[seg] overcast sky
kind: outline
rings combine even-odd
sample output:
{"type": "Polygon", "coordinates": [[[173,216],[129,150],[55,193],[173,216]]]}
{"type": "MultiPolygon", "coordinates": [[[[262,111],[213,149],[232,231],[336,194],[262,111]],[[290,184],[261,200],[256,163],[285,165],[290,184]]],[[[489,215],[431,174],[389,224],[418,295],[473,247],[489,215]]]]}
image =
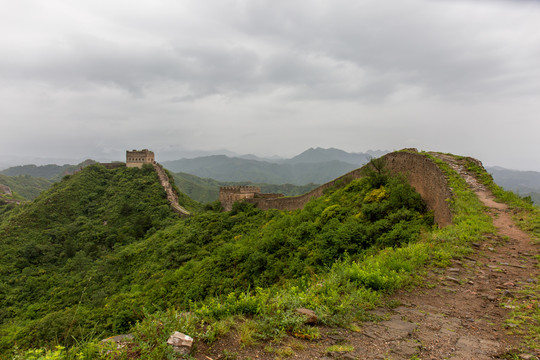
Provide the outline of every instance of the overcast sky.
{"type": "Polygon", "coordinates": [[[227,149],[242,154],[293,156],[310,147],[336,147],[353,153],[373,149],[395,150],[408,147],[474,156],[486,164],[540,172],[540,1],[454,0],[372,0],[236,0],[135,0],[0,0],[0,150],[3,155],[0,166],[35,158],[122,160],[126,149],[148,148],[167,156],[187,150],[227,149]]]}

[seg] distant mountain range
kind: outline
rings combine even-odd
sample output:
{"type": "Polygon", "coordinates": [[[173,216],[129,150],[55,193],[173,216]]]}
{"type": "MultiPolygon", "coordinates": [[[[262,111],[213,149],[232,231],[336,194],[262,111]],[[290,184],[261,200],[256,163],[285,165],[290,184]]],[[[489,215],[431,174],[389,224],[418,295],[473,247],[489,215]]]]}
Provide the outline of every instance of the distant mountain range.
{"type": "Polygon", "coordinates": [[[373,156],[367,153],[348,153],[342,150],[331,148],[327,149],[319,148],[311,148],[292,158],[283,162],[289,164],[311,163],[315,163],[337,161],[361,166],[367,163],[373,156]]]}
{"type": "Polygon", "coordinates": [[[174,172],[182,172],[191,174],[205,178],[211,178],[220,181],[231,182],[246,181],[275,184],[280,184],[289,183],[298,185],[302,185],[308,183],[323,183],[331,180],[360,166],[336,160],[317,163],[284,163],[280,164],[261,161],[236,158],[232,158],[222,155],[213,156],[191,159],[187,159],[165,162],[163,164],[166,168],[174,172]]]}
{"type": "Polygon", "coordinates": [[[81,167],[84,167],[97,162],[89,159],[76,165],[67,164],[61,165],[51,164],[38,166],[33,164],[31,165],[14,166],[1,171],[0,170],[0,174],[11,176],[28,175],[34,177],[38,177],[43,178],[54,181],[60,179],[63,175],[70,174],[77,170],[81,167]]]}
{"type": "Polygon", "coordinates": [[[297,163],[316,163],[335,160],[353,164],[362,165],[368,162],[372,158],[377,158],[389,152],[390,151],[374,150],[369,150],[364,153],[349,153],[339,149],[333,148],[323,149],[325,148],[316,147],[318,148],[311,148],[289,159],[281,158],[276,156],[268,158],[260,157],[252,154],[242,155],[237,155],[237,156],[225,154],[230,157],[234,157],[244,159],[262,161],[281,164],[286,163],[292,164],[297,163]]]}
{"type": "Polygon", "coordinates": [[[493,177],[496,183],[506,189],[522,194],[532,192],[540,192],[540,172],[511,170],[500,167],[486,167],[486,169],[493,177]]]}
{"type": "Polygon", "coordinates": [[[350,153],[334,148],[327,149],[317,148],[311,148],[290,159],[263,160],[252,156],[248,158],[230,157],[223,155],[217,155],[163,162],[164,166],[174,172],[182,172],[205,178],[210,178],[224,182],[233,182],[248,181],[257,183],[280,184],[286,183],[300,185],[311,183],[322,184],[359,167],[367,163],[374,156],[368,153],[350,153]]]}
{"type": "Polygon", "coordinates": [[[507,190],[515,192],[522,196],[530,196],[533,201],[537,204],[540,204],[540,172],[530,171],[522,171],[506,169],[501,167],[486,167],[486,169],[493,177],[495,183],[507,190]]]}

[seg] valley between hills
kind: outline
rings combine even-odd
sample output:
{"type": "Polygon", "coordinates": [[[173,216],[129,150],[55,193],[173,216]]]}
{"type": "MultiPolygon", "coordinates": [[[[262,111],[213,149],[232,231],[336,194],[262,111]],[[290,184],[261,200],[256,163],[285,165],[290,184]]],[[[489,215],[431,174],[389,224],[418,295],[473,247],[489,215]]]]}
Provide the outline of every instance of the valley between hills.
{"type": "MultiPolygon", "coordinates": [[[[200,203],[187,196],[177,174],[167,173],[180,203],[194,215],[181,220],[171,210],[152,168],[107,170],[97,163],[53,183],[30,203],[15,193],[12,198],[22,203],[7,202],[0,213],[0,357],[22,359],[170,359],[177,358],[212,359],[533,359],[540,356],[539,238],[540,232],[540,211],[530,200],[499,188],[480,163],[469,158],[437,153],[419,153],[437,165],[446,179],[451,196],[446,201],[453,217],[451,226],[436,226],[433,211],[403,176],[390,173],[382,162],[372,161],[362,177],[327,188],[321,197],[312,199],[301,209],[292,211],[260,210],[248,203],[236,203],[230,212],[221,211],[219,202],[200,203]],[[166,342],[174,330],[190,335],[195,343],[181,355],[166,342]],[[129,333],[115,341],[101,342],[104,337],[129,333]],[[315,318],[305,317],[298,309],[308,309],[315,318]]],[[[214,188],[221,184],[209,178],[206,184],[214,188]]],[[[288,186],[301,194],[307,189],[288,186]]]]}

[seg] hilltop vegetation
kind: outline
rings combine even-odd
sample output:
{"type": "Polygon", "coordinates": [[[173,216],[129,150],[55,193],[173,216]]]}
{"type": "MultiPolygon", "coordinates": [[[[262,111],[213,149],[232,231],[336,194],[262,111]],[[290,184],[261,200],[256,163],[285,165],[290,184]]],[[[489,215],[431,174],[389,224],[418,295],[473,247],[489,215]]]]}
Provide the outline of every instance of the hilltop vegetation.
{"type": "MultiPolygon", "coordinates": [[[[401,179],[382,174],[375,174],[328,192],[324,197],[312,200],[303,210],[292,212],[260,211],[247,204],[236,204],[232,212],[226,213],[209,209],[186,220],[178,219],[170,210],[152,168],[107,170],[100,166],[91,166],[53,186],[33,203],[18,210],[2,223],[0,251],[0,347],[7,352],[15,342],[22,347],[59,343],[69,345],[76,339],[98,337],[127,331],[154,312],[174,308],[186,309],[204,306],[199,302],[223,296],[233,299],[250,293],[257,288],[268,289],[293,281],[304,282],[315,274],[324,273],[337,261],[362,258],[381,249],[397,247],[416,241],[422,228],[430,229],[432,222],[419,195],[401,179]]],[[[359,281],[368,289],[377,290],[395,286],[368,276],[359,281]]],[[[253,304],[234,312],[255,314],[259,305],[253,304]]]]}
{"type": "Polygon", "coordinates": [[[62,327],[69,328],[69,319],[75,310],[82,316],[87,300],[94,306],[103,302],[108,295],[107,280],[111,275],[100,270],[98,263],[123,247],[136,242],[172,222],[177,218],[171,211],[163,190],[152,167],[148,165],[142,169],[124,168],[108,170],[101,166],[94,165],[53,185],[49,190],[41,194],[33,203],[14,209],[0,227],[0,318],[3,350],[20,338],[22,344],[35,337],[51,340],[62,327]],[[81,293],[90,294],[80,307],[74,308],[81,299],[81,293]]]}

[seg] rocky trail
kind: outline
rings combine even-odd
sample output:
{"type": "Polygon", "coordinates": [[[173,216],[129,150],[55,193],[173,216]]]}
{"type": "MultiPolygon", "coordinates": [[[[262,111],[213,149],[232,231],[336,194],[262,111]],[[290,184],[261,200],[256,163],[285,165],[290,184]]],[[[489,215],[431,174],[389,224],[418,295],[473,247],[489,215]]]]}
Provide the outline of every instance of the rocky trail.
{"type": "MultiPolygon", "coordinates": [[[[287,355],[283,352],[270,353],[262,347],[235,349],[232,345],[235,341],[231,338],[229,346],[209,348],[197,353],[194,358],[208,360],[224,359],[223,348],[236,352],[235,359],[269,359],[282,358],[301,359],[457,359],[506,359],[519,348],[520,337],[511,334],[512,327],[505,322],[512,307],[511,303],[523,296],[519,290],[536,282],[539,273],[536,256],[539,252],[539,244],[534,244],[529,236],[518,228],[512,220],[512,214],[505,204],[497,203],[489,191],[484,187],[453,157],[437,154],[464,178],[488,209],[497,229],[497,234],[473,245],[475,253],[460,260],[455,260],[449,268],[431,270],[423,287],[397,292],[390,300],[401,305],[393,309],[375,309],[372,314],[382,320],[362,324],[361,330],[355,332],[344,329],[321,328],[321,338],[317,341],[307,343],[293,338],[282,341],[291,350],[287,355]]],[[[540,355],[540,348],[516,356],[520,359],[537,359],[540,355]]],[[[275,348],[283,346],[275,343],[275,348]]]]}

